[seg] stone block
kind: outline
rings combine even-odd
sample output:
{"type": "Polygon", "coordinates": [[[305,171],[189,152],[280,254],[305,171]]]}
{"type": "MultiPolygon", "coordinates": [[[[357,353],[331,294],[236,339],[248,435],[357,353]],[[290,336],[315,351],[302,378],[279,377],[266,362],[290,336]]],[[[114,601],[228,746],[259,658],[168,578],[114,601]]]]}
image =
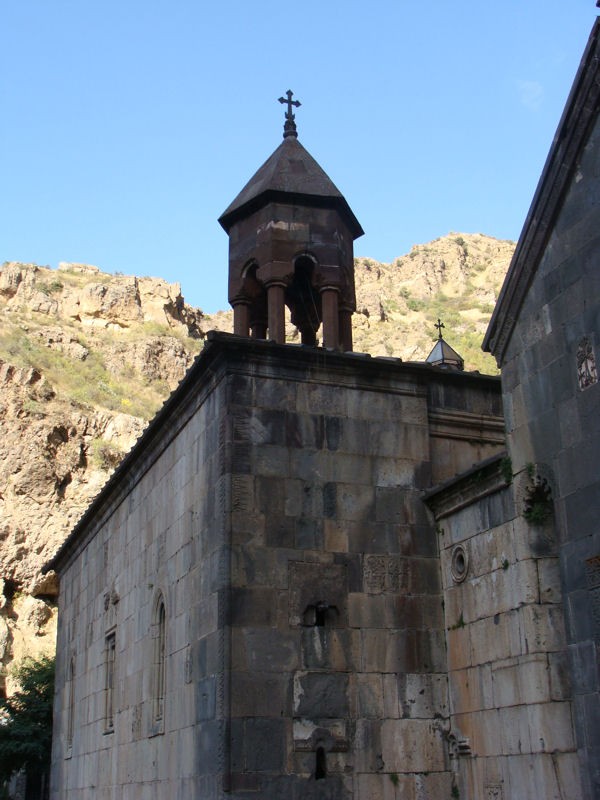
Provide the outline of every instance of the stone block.
{"type": "Polygon", "coordinates": [[[445,718],[449,715],[448,696],[448,681],[446,675],[418,674],[398,674],[398,701],[402,718],[423,719],[445,718]]]}
{"type": "Polygon", "coordinates": [[[519,671],[518,676],[519,694],[521,701],[526,704],[545,703],[553,699],[551,695],[551,675],[548,663],[548,654],[541,653],[528,656],[521,656],[519,660],[519,671]]]}
{"type": "Polygon", "coordinates": [[[255,445],[261,445],[265,444],[283,446],[287,446],[286,437],[286,424],[287,412],[281,406],[277,409],[265,408],[244,409],[248,416],[240,420],[241,424],[236,424],[240,418],[240,412],[237,412],[234,422],[234,429],[233,433],[234,439],[246,440],[255,445]]]}
{"type": "Polygon", "coordinates": [[[548,654],[549,675],[550,683],[550,695],[552,700],[557,701],[566,700],[571,697],[571,674],[569,670],[569,665],[567,653],[563,651],[548,654]]]}
{"type": "Polygon", "coordinates": [[[350,553],[381,554],[400,553],[405,547],[402,533],[410,526],[402,526],[392,523],[377,523],[370,521],[364,521],[358,524],[347,520],[348,546],[350,553]]]}
{"type": "MultiPolygon", "coordinates": [[[[442,627],[441,603],[438,598],[425,598],[421,596],[401,595],[386,595],[381,598],[383,602],[384,626],[390,629],[398,628],[402,629],[409,628],[442,627]]],[[[367,598],[374,599],[372,595],[367,598]]]]}
{"type": "Polygon", "coordinates": [[[523,653],[546,652],[562,651],[566,645],[562,607],[558,605],[546,605],[542,606],[535,604],[521,608],[521,647],[523,653]]]}
{"type": "Polygon", "coordinates": [[[348,532],[346,523],[331,519],[325,519],[323,522],[323,529],[324,547],[326,551],[338,553],[348,553],[348,532]]]}
{"type": "Polygon", "coordinates": [[[416,800],[415,787],[415,780],[413,776],[391,773],[382,774],[359,774],[355,780],[356,792],[356,800],[396,800],[400,798],[404,800],[416,800]]]}
{"type": "Polygon", "coordinates": [[[545,702],[550,701],[550,685],[547,659],[544,653],[531,656],[522,656],[516,659],[510,659],[492,664],[493,698],[496,707],[545,702]]]}
{"type": "MultiPolygon", "coordinates": [[[[530,722],[530,718],[527,707],[519,705],[500,709],[499,708],[497,722],[500,728],[501,738],[501,752],[507,755],[511,755],[532,752],[532,733],[530,722]]],[[[488,747],[487,753],[491,755],[493,751],[488,747]]],[[[491,737],[490,742],[494,740],[495,737],[491,737]]],[[[488,714],[491,712],[483,712],[488,714]]]]}
{"type": "Polygon", "coordinates": [[[537,561],[539,579],[540,603],[559,603],[562,599],[562,594],[559,562],[557,558],[542,558],[537,561]]]}
{"type": "Polygon", "coordinates": [[[428,798],[441,798],[452,797],[453,776],[449,771],[441,772],[425,771],[414,776],[416,795],[417,800],[428,798]]]}
{"type": "Polygon", "coordinates": [[[323,520],[321,519],[306,517],[301,517],[296,519],[295,528],[295,538],[294,545],[297,550],[322,550],[324,541],[323,530],[323,520]]]}
{"type": "Polygon", "coordinates": [[[375,518],[377,522],[388,522],[404,524],[409,524],[408,496],[406,491],[399,491],[395,488],[381,487],[377,487],[375,491],[375,518]]]}
{"type": "Polygon", "coordinates": [[[290,680],[288,675],[269,672],[254,672],[234,672],[231,676],[231,712],[233,717],[273,717],[280,718],[283,714],[290,714],[290,680]]]}
{"type": "Polygon", "coordinates": [[[568,529],[576,538],[592,537],[597,531],[597,499],[600,494],[600,480],[577,490],[565,498],[565,507],[568,529]]]}
{"type": "Polygon", "coordinates": [[[372,520],[375,491],[373,487],[362,484],[345,484],[337,481],[336,486],[336,515],[339,520],[349,520],[367,523],[372,520]]]}
{"type": "Polygon", "coordinates": [[[348,595],[348,624],[352,627],[364,629],[367,628],[387,628],[386,621],[386,598],[383,594],[375,595],[353,593],[348,595]]]}
{"type": "Polygon", "coordinates": [[[579,694],[587,694],[598,690],[598,683],[600,679],[597,668],[596,652],[598,646],[592,641],[585,641],[569,645],[568,652],[570,663],[574,691],[579,694]]]}
{"type": "Polygon", "coordinates": [[[453,514],[451,520],[443,520],[442,526],[448,538],[444,537],[444,546],[447,547],[455,545],[471,538],[474,532],[488,529],[487,519],[483,519],[482,514],[482,510],[479,504],[471,504],[453,514]]]}
{"type": "Polygon", "coordinates": [[[244,648],[246,668],[251,671],[264,672],[288,672],[299,667],[299,652],[300,638],[297,631],[286,632],[273,628],[266,629],[259,628],[257,629],[243,630],[240,646],[244,648]]]}
{"type": "Polygon", "coordinates": [[[245,769],[249,772],[283,772],[285,768],[287,744],[287,740],[284,721],[279,719],[257,719],[247,719],[244,724],[244,745],[245,769]]]}
{"type": "Polygon", "coordinates": [[[371,421],[369,425],[369,433],[372,452],[382,457],[392,458],[396,457],[409,458],[418,463],[427,451],[429,434],[426,426],[405,424],[397,425],[391,425],[386,418],[379,420],[371,421]]]}
{"type": "Polygon", "coordinates": [[[265,542],[268,548],[292,548],[295,546],[296,526],[296,520],[290,516],[274,515],[265,515],[265,542]]]}
{"type": "Polygon", "coordinates": [[[382,676],[379,674],[359,674],[356,677],[357,711],[357,715],[361,718],[370,718],[379,719],[384,716],[384,705],[382,676]]]}
{"type": "Polygon", "coordinates": [[[527,707],[531,737],[531,752],[560,752],[573,751],[575,747],[571,716],[571,704],[567,702],[554,702],[552,703],[533,704],[527,707]]]}
{"type": "Polygon", "coordinates": [[[337,386],[331,386],[308,382],[306,383],[298,383],[296,391],[297,396],[296,407],[298,411],[310,414],[320,414],[335,415],[340,417],[355,416],[357,415],[348,413],[348,408],[354,398],[348,392],[340,391],[337,386]]]}
{"type": "Polygon", "coordinates": [[[517,559],[515,550],[514,519],[493,528],[480,536],[473,537],[469,544],[472,548],[469,554],[473,556],[473,574],[482,574],[486,572],[492,572],[500,568],[504,569],[506,562],[511,564],[518,560],[524,560],[524,558],[517,559]]]}
{"type": "MultiPolygon", "coordinates": [[[[414,486],[416,475],[420,473],[419,464],[413,459],[394,457],[384,457],[379,453],[375,453],[375,457],[373,460],[373,477],[374,485],[380,487],[405,487],[409,488],[414,486]]],[[[419,482],[419,488],[425,488],[427,484],[422,486],[419,482]]]]}
{"type": "Polygon", "coordinates": [[[349,709],[348,686],[349,679],[347,674],[339,674],[308,672],[297,672],[294,677],[294,715],[311,718],[338,718],[348,716],[349,709]]]}
{"type": "Polygon", "coordinates": [[[215,766],[218,764],[219,752],[221,746],[222,724],[220,720],[207,720],[199,723],[196,727],[196,755],[195,768],[196,774],[199,776],[216,772],[215,766]]]}
{"type": "Polygon", "coordinates": [[[481,620],[469,625],[471,644],[471,664],[477,664],[488,663],[519,655],[523,652],[528,652],[523,642],[522,629],[522,621],[523,609],[516,609],[481,620]]]}
{"type": "Polygon", "coordinates": [[[262,588],[234,587],[231,591],[231,625],[236,626],[265,626],[270,627],[274,626],[277,604],[277,593],[274,589],[262,588]]]}
{"type": "Polygon", "coordinates": [[[383,762],[387,771],[408,772],[421,772],[440,771],[445,768],[445,747],[441,730],[433,721],[411,720],[401,720],[384,720],[381,725],[381,742],[383,762]]]}
{"type": "Polygon", "coordinates": [[[319,475],[324,480],[333,480],[335,476],[329,476],[329,454],[317,450],[301,449],[289,451],[289,471],[287,475],[309,483],[314,480],[315,475],[319,475]]]}
{"type": "MultiPolygon", "coordinates": [[[[262,446],[253,448],[252,463],[252,469],[255,475],[274,477],[279,478],[291,475],[290,468],[290,452],[287,447],[274,445],[260,445],[262,446]]],[[[234,467],[236,472],[243,472],[238,467],[238,463],[234,460],[234,467]]],[[[233,454],[235,460],[236,453],[233,454]]]]}
{"type": "Polygon", "coordinates": [[[325,669],[343,671],[355,670],[360,668],[360,635],[358,631],[335,629],[324,627],[304,627],[301,632],[302,666],[306,669],[325,669]]]}
{"type": "Polygon", "coordinates": [[[311,620],[305,620],[305,615],[310,607],[314,608],[319,604],[325,604],[332,610],[327,613],[326,624],[332,627],[346,627],[348,615],[347,607],[348,586],[347,570],[345,564],[320,564],[296,562],[290,562],[289,567],[289,622],[292,627],[305,624],[311,620]]]}
{"type": "Polygon", "coordinates": [[[246,379],[245,387],[240,402],[247,404],[254,402],[254,406],[268,409],[277,408],[294,408],[296,400],[296,383],[280,379],[276,380],[271,379],[267,380],[255,380],[247,376],[239,376],[246,379]]]}
{"type": "Polygon", "coordinates": [[[383,674],[382,678],[384,710],[384,717],[389,718],[396,719],[400,717],[398,682],[398,676],[391,674],[383,674]]]}
{"type": "MultiPolygon", "coordinates": [[[[471,629],[475,626],[471,625],[470,626],[448,631],[446,641],[447,648],[448,668],[450,671],[461,669],[471,665],[474,651],[477,658],[481,658],[479,652],[479,648],[474,649],[471,639],[471,629]]],[[[479,661],[474,662],[479,664],[479,661]]]]}
{"type": "Polygon", "coordinates": [[[448,679],[449,691],[452,701],[452,707],[455,713],[462,714],[468,712],[474,712],[494,707],[491,665],[484,665],[476,667],[457,670],[451,672],[448,679]]]}
{"type": "Polygon", "coordinates": [[[375,773],[382,768],[382,747],[381,730],[382,722],[378,720],[364,719],[357,719],[354,741],[354,768],[356,774],[365,773],[375,773]]]}
{"type": "Polygon", "coordinates": [[[285,427],[286,435],[285,443],[289,448],[302,449],[321,449],[324,444],[324,425],[322,416],[301,413],[297,413],[293,411],[288,411],[286,415],[285,427]]]}

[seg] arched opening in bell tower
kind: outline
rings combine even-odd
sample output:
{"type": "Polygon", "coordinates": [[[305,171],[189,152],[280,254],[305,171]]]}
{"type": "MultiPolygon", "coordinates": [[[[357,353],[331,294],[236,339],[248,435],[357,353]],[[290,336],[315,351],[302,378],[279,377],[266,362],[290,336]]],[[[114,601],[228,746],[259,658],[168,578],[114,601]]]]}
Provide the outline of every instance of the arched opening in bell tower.
{"type": "Polygon", "coordinates": [[[293,277],[286,290],[285,301],[291,313],[291,321],[299,330],[302,344],[316,346],[317,342],[317,334],[322,318],[321,301],[319,293],[314,284],[314,277],[316,262],[310,255],[304,254],[294,259],[294,266],[293,277]]]}
{"type": "Polygon", "coordinates": [[[252,260],[244,267],[242,282],[242,295],[246,299],[247,313],[247,317],[244,323],[245,328],[250,330],[252,337],[262,339],[266,338],[267,332],[267,295],[265,287],[258,279],[256,274],[259,267],[256,261],[252,260]]]}

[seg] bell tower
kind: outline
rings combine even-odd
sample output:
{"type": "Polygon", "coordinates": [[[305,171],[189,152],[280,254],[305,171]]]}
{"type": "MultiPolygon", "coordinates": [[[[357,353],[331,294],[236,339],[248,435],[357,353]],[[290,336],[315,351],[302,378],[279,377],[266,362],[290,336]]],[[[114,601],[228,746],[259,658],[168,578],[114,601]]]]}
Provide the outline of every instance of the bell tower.
{"type": "Polygon", "coordinates": [[[354,280],[353,241],[364,233],[361,226],[341,193],[315,160],[299,142],[292,108],[300,105],[290,90],[278,100],[287,106],[282,143],[259,169],[218,220],[229,236],[229,274],[228,299],[234,310],[234,331],[236,335],[270,339],[280,343],[285,343],[285,306],[290,310],[292,323],[300,330],[302,344],[317,345],[317,332],[322,324],[322,343],[328,349],[352,351],[352,315],[356,307],[354,280]]]}

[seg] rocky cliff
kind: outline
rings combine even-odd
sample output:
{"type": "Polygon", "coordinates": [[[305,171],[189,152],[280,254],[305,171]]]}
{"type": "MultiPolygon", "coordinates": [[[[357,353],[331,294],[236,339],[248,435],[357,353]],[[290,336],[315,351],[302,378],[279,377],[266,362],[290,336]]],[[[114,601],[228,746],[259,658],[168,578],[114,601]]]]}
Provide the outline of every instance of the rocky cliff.
{"type": "MultiPolygon", "coordinates": [[[[184,303],[179,285],[156,279],[109,275],[90,265],[62,264],[55,270],[31,264],[5,263],[0,270],[0,661],[4,669],[25,655],[51,651],[54,647],[56,582],[52,575],[41,577],[40,568],[51,555],[167,396],[176,387],[200,349],[208,329],[231,330],[231,311],[208,316],[184,303]]],[[[480,352],[480,343],[515,244],[480,235],[452,234],[425,245],[418,245],[390,265],[359,257],[356,263],[357,313],[354,318],[355,350],[411,360],[424,360],[436,338],[434,323],[439,316],[445,324],[444,336],[464,356],[467,368],[495,372],[494,361],[480,352]]],[[[294,342],[296,332],[289,325],[288,338],[294,342]]],[[[8,673],[5,689],[12,689],[8,673]]]]}

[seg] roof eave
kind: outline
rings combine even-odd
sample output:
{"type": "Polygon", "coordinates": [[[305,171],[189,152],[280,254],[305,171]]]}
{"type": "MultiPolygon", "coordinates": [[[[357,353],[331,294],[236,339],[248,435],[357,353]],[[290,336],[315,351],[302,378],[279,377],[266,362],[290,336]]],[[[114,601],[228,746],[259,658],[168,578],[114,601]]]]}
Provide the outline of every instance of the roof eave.
{"type": "Polygon", "coordinates": [[[343,195],[331,196],[295,193],[278,190],[269,189],[249,199],[246,203],[226,211],[219,217],[218,222],[228,234],[231,228],[238,220],[249,216],[270,203],[280,203],[290,205],[301,205],[318,208],[335,208],[346,222],[355,240],[365,233],[343,195]]]}

